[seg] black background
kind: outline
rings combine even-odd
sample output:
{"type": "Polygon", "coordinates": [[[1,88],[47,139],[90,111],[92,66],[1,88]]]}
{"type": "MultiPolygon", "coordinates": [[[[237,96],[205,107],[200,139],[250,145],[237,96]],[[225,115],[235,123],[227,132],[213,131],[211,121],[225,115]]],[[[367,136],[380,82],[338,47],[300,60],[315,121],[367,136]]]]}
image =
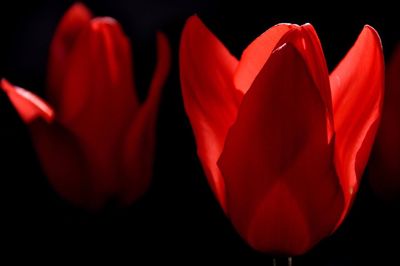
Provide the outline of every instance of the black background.
{"type": "MultiPolygon", "coordinates": [[[[365,24],[371,24],[381,35],[385,56],[389,58],[396,42],[400,40],[398,14],[390,14],[391,6],[381,11],[382,2],[366,11],[344,13],[345,6],[335,3],[326,3],[309,7],[303,2],[295,6],[289,3],[241,1],[234,3],[227,1],[195,0],[97,1],[83,1],[97,16],[112,16],[121,23],[132,44],[136,83],[140,99],[145,98],[155,61],[154,34],[156,30],[164,31],[168,35],[173,51],[173,61],[172,70],[164,90],[158,122],[155,170],[152,184],[146,195],[129,208],[117,208],[111,203],[98,213],[88,213],[67,204],[55,194],[41,170],[29,137],[29,133],[4,94],[0,92],[0,165],[1,231],[2,252],[10,254],[9,249],[17,254],[14,259],[28,257],[31,251],[35,251],[35,256],[57,255],[56,263],[82,254],[90,258],[111,257],[117,259],[125,258],[129,264],[143,260],[169,262],[185,262],[189,264],[203,258],[212,263],[218,258],[227,262],[243,260],[243,264],[272,265],[271,256],[252,251],[239,237],[218,205],[207,183],[197,157],[191,127],[183,109],[178,72],[178,51],[180,34],[185,21],[190,15],[197,13],[214,33],[218,36],[234,55],[239,57],[243,49],[257,36],[276,23],[289,22],[300,24],[310,22],[316,28],[322,43],[330,70],[337,64],[351,46],[365,24]],[[319,9],[311,12],[309,8],[319,9]]],[[[364,265],[369,262],[378,265],[399,265],[397,254],[400,250],[400,221],[398,217],[400,202],[383,203],[373,195],[365,177],[354,205],[343,225],[331,236],[327,238],[305,255],[294,258],[294,265],[364,265]]],[[[43,96],[46,77],[46,67],[48,48],[59,19],[73,1],[27,1],[15,0],[0,4],[0,75],[43,96]]]]}

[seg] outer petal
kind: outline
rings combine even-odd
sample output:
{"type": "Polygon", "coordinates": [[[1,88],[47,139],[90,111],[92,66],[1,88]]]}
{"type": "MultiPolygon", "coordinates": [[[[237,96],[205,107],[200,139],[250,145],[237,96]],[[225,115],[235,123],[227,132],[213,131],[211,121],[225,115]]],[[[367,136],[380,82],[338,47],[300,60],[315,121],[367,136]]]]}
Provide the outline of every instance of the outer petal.
{"type": "Polygon", "coordinates": [[[1,81],[1,87],[7,94],[10,100],[19,114],[23,121],[28,124],[32,122],[38,118],[42,118],[48,122],[51,122],[54,118],[54,112],[52,108],[43,100],[37,96],[30,92],[22,88],[13,85],[3,78],[1,81]]]}
{"type": "Polygon", "coordinates": [[[240,90],[245,94],[260,71],[265,64],[277,44],[283,36],[285,34],[291,29],[298,27],[297,25],[285,23],[282,23],[270,28],[253,41],[248,47],[244,50],[238,66],[235,72],[234,81],[236,88],[240,90]]]}
{"type": "Polygon", "coordinates": [[[70,55],[70,60],[61,91],[59,108],[58,112],[61,124],[73,133],[79,141],[90,170],[92,193],[89,197],[94,201],[100,202],[107,199],[118,191],[118,160],[117,155],[120,150],[120,143],[137,111],[138,106],[134,92],[132,77],[131,54],[129,42],[118,23],[113,18],[96,18],[83,30],[75,44],[74,48],[70,55]]]}
{"type": "Polygon", "coordinates": [[[369,26],[365,26],[355,44],[330,76],[333,103],[335,127],[336,131],[335,158],[336,170],[340,179],[346,199],[346,207],[343,213],[343,217],[347,212],[357,190],[361,176],[367,162],[378,124],[380,118],[383,95],[384,67],[382,48],[379,37],[375,30],[369,26]]]}
{"type": "Polygon", "coordinates": [[[227,131],[234,121],[239,103],[239,95],[233,85],[233,74],[237,65],[237,61],[222,44],[205,26],[197,16],[192,16],[187,22],[182,34],[180,48],[180,73],[183,97],[185,109],[189,117],[197,143],[198,153],[209,182],[221,205],[225,210],[225,193],[224,182],[220,172],[217,166],[217,161],[221,153],[227,131]]]}
{"type": "Polygon", "coordinates": [[[171,53],[167,37],[162,33],[157,33],[157,44],[158,60],[152,82],[150,86],[148,98],[139,111],[127,133],[122,146],[122,167],[120,191],[120,199],[123,204],[130,204],[139,196],[144,193],[149,183],[152,173],[153,163],[155,148],[155,139],[157,114],[162,88],[169,73],[171,57],[171,53]]]}
{"type": "Polygon", "coordinates": [[[387,67],[386,74],[385,96],[384,101],[382,119],[379,128],[377,137],[374,148],[372,160],[370,180],[373,188],[382,198],[391,199],[400,199],[400,166],[399,162],[400,154],[400,44],[399,44],[387,67]]]}
{"type": "MultiPolygon", "coordinates": [[[[343,202],[341,191],[332,163],[333,147],[328,141],[326,122],[328,116],[324,102],[303,57],[290,42],[275,50],[243,99],[236,122],[229,131],[219,163],[222,172],[226,182],[228,212],[235,226],[244,238],[256,249],[262,251],[289,254],[301,254],[310,248],[322,238],[331,233],[341,213],[343,202]]],[[[292,38],[299,38],[296,34],[292,33],[292,38]]]]}
{"type": "Polygon", "coordinates": [[[58,26],[50,46],[48,69],[48,89],[47,94],[51,102],[57,107],[58,103],[65,74],[69,61],[69,56],[79,35],[85,27],[89,25],[92,16],[89,10],[81,3],[76,3],[65,13],[58,26]]]}
{"type": "Polygon", "coordinates": [[[33,142],[40,159],[44,171],[48,177],[50,182],[58,193],[62,196],[78,206],[94,209],[101,207],[95,203],[90,201],[87,197],[90,193],[90,185],[88,182],[88,174],[85,168],[85,162],[78,144],[73,136],[56,122],[53,122],[54,114],[51,108],[43,101],[31,93],[21,88],[14,86],[3,79],[1,83],[1,86],[8,96],[21,117],[31,130],[33,142]],[[45,121],[53,123],[45,123],[45,121]]]}

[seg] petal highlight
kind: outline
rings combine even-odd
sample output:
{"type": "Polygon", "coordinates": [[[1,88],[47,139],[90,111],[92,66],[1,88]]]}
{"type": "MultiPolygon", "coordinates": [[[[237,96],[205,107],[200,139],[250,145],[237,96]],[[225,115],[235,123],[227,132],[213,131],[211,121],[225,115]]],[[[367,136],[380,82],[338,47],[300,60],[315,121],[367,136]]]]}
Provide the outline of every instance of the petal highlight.
{"type": "Polygon", "coordinates": [[[343,213],[342,220],[349,208],[359,185],[360,180],[369,156],[371,148],[377,129],[380,118],[382,105],[384,84],[384,65],[381,42],[377,33],[371,26],[365,26],[354,45],[330,76],[336,136],[335,151],[335,161],[336,169],[342,186],[346,201],[346,205],[343,213]]]}
{"type": "Polygon", "coordinates": [[[238,92],[234,87],[233,82],[233,75],[238,63],[237,59],[233,57],[220,41],[210,32],[197,16],[192,16],[188,20],[184,28],[181,39],[180,48],[180,73],[182,92],[185,109],[191,123],[194,133],[197,145],[197,151],[209,183],[212,189],[221,205],[225,209],[225,191],[223,178],[217,166],[217,161],[222,151],[226,134],[229,128],[234,122],[240,99],[238,92]]]}
{"type": "Polygon", "coordinates": [[[282,23],[270,28],[254,40],[243,52],[239,63],[234,76],[234,81],[236,88],[243,92],[245,94],[264,65],[280,40],[289,30],[298,27],[297,25],[286,23],[282,23]]]}
{"type": "Polygon", "coordinates": [[[52,108],[43,100],[39,97],[32,93],[22,88],[13,85],[4,78],[1,81],[1,87],[7,95],[22,119],[27,124],[31,123],[38,118],[41,118],[48,122],[52,122],[54,118],[54,112],[52,108]]]}

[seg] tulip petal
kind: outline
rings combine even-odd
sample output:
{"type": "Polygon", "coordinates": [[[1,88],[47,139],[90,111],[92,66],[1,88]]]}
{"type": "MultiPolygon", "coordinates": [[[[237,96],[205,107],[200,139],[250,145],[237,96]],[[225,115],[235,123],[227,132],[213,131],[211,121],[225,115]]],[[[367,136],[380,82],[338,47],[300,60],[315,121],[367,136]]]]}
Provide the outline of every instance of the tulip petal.
{"type": "Polygon", "coordinates": [[[234,88],[233,81],[233,75],[238,63],[236,58],[234,58],[218,39],[209,31],[197,16],[192,16],[187,22],[182,34],[180,48],[180,75],[185,109],[191,122],[197,144],[198,154],[206,174],[208,181],[221,205],[225,210],[225,196],[224,181],[217,166],[217,161],[223,148],[225,137],[229,128],[235,120],[236,114],[240,99],[238,91],[234,88]]]}
{"type": "Polygon", "coordinates": [[[293,24],[286,23],[282,23],[270,28],[254,40],[243,52],[239,63],[234,76],[234,83],[237,89],[241,91],[245,94],[260,71],[268,59],[275,47],[282,37],[285,34],[291,29],[298,27],[297,25],[293,24]]]}
{"type": "Polygon", "coordinates": [[[6,93],[12,103],[23,121],[28,124],[31,123],[38,118],[41,118],[50,123],[54,118],[54,112],[52,108],[43,100],[37,96],[30,92],[22,88],[13,85],[3,78],[1,81],[1,87],[6,93]]]}
{"type": "Polygon", "coordinates": [[[65,13],[58,26],[50,46],[48,68],[48,86],[47,95],[50,101],[57,109],[63,82],[66,70],[68,66],[69,56],[79,35],[82,31],[90,22],[92,16],[90,11],[81,3],[76,3],[65,13]]]}
{"type": "Polygon", "coordinates": [[[386,66],[386,76],[385,93],[382,118],[378,131],[373,152],[371,163],[369,179],[374,190],[380,197],[386,200],[393,201],[400,199],[400,166],[399,162],[400,154],[400,77],[400,43],[386,66]]]}
{"type": "Polygon", "coordinates": [[[92,179],[90,173],[87,169],[87,165],[83,153],[77,140],[73,135],[56,121],[51,124],[47,124],[42,121],[37,121],[30,124],[30,129],[34,146],[39,157],[42,168],[56,192],[64,199],[66,199],[71,203],[79,207],[94,211],[100,209],[104,204],[106,199],[97,198],[91,195],[98,192],[93,191],[92,179]]]}
{"type": "Polygon", "coordinates": [[[315,84],[319,91],[325,105],[328,116],[327,122],[328,132],[328,141],[330,142],[333,136],[333,111],[328,69],[320,42],[315,30],[311,24],[305,24],[300,27],[292,29],[289,33],[285,34],[278,43],[277,47],[285,43],[289,43],[293,45],[302,56],[309,70],[315,84]]]}
{"type": "MultiPolygon", "coordinates": [[[[343,196],[332,164],[333,146],[328,140],[329,129],[325,125],[329,116],[323,98],[301,53],[292,43],[286,43],[275,50],[243,98],[235,123],[230,129],[226,139],[224,149],[219,161],[219,166],[226,182],[227,198],[227,208],[234,225],[245,239],[257,250],[290,254],[301,254],[333,230],[343,206],[343,196]]],[[[294,38],[301,37],[292,32],[294,38]]]]}
{"type": "Polygon", "coordinates": [[[121,158],[122,167],[120,191],[119,200],[125,205],[130,204],[146,190],[152,174],[154,153],[155,151],[156,129],[156,125],[158,109],[162,88],[168,75],[170,67],[171,55],[168,39],[163,33],[159,32],[157,35],[157,46],[158,60],[154,75],[149,89],[148,98],[139,111],[128,131],[122,146],[122,160],[121,158]]]}
{"type": "Polygon", "coordinates": [[[351,204],[358,187],[362,173],[366,165],[377,128],[381,113],[383,93],[384,69],[384,65],[381,42],[378,35],[374,29],[369,26],[365,26],[354,45],[330,76],[336,135],[335,152],[335,160],[336,170],[339,176],[346,200],[346,204],[343,214],[343,218],[351,204]]]}
{"type": "Polygon", "coordinates": [[[66,71],[63,85],[58,113],[60,123],[71,131],[77,138],[88,161],[93,189],[92,197],[99,200],[110,197],[118,191],[118,160],[117,156],[121,140],[124,136],[137,112],[138,104],[133,86],[130,45],[119,24],[113,18],[95,18],[81,33],[70,55],[69,67],[66,71]]]}
{"type": "Polygon", "coordinates": [[[22,88],[14,86],[6,80],[2,78],[1,86],[8,96],[16,109],[25,123],[29,124],[29,128],[32,134],[33,143],[39,156],[42,167],[46,175],[56,191],[64,198],[68,199],[71,203],[91,209],[97,209],[101,206],[103,202],[96,202],[90,201],[90,185],[88,181],[88,174],[85,168],[85,162],[76,139],[56,121],[54,121],[54,112],[46,103],[37,96],[22,88]]]}
{"type": "MultiPolygon", "coordinates": [[[[320,41],[317,35],[315,30],[312,25],[307,23],[301,26],[303,37],[301,41],[301,50],[300,47],[300,43],[297,41],[296,46],[301,53],[309,69],[314,81],[316,84],[327,109],[328,117],[328,127],[330,127],[330,131],[333,133],[333,112],[332,99],[330,87],[329,75],[328,68],[326,63],[325,58],[320,41]]],[[[332,134],[328,135],[330,141],[333,134],[332,134]]]]}

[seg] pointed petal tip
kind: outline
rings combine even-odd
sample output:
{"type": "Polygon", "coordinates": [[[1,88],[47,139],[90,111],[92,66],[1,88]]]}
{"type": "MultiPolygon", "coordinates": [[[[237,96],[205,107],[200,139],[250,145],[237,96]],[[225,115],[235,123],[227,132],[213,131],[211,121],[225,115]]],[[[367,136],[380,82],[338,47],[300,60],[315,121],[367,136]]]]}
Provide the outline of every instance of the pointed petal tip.
{"type": "Polygon", "coordinates": [[[171,58],[170,56],[171,52],[169,41],[167,36],[164,32],[158,31],[156,33],[157,51],[159,56],[167,57],[163,60],[170,62],[171,58]]]}
{"type": "Polygon", "coordinates": [[[25,123],[30,123],[39,117],[43,118],[46,122],[51,123],[54,119],[55,116],[54,111],[46,102],[37,96],[30,92],[22,88],[12,85],[9,81],[2,77],[0,84],[0,86],[7,95],[21,117],[25,123]]]}
{"type": "Polygon", "coordinates": [[[200,22],[201,24],[201,20],[197,14],[195,14],[191,16],[187,19],[186,23],[196,23],[200,22]]]}
{"type": "Polygon", "coordinates": [[[168,38],[166,34],[160,31],[156,31],[157,50],[157,54],[160,66],[163,70],[162,72],[164,77],[165,80],[170,70],[172,57],[171,59],[171,49],[170,44],[168,38]]]}
{"type": "Polygon", "coordinates": [[[74,13],[87,14],[91,16],[92,16],[92,14],[90,10],[84,3],[80,2],[75,2],[77,3],[72,4],[68,10],[67,12],[70,13],[68,12],[74,13]]]}
{"type": "Polygon", "coordinates": [[[158,30],[156,33],[157,57],[157,62],[152,81],[150,85],[149,91],[149,95],[146,101],[149,102],[154,102],[154,104],[159,101],[161,91],[165,83],[169,73],[171,65],[171,50],[169,42],[166,34],[158,30]]]}
{"type": "Polygon", "coordinates": [[[234,83],[237,89],[244,93],[249,89],[252,83],[268,59],[278,43],[279,43],[283,36],[285,36],[287,32],[298,27],[298,25],[289,23],[280,23],[270,28],[264,32],[253,41],[247,47],[243,52],[238,66],[235,72],[234,79],[234,83]]]}
{"type": "Polygon", "coordinates": [[[315,32],[316,32],[316,31],[313,25],[312,24],[307,22],[307,23],[302,24],[300,27],[301,28],[311,30],[315,32]]]}
{"type": "Polygon", "coordinates": [[[376,32],[375,28],[368,24],[365,24],[363,28],[364,29],[368,29],[376,32]]]}
{"type": "Polygon", "coordinates": [[[365,24],[360,34],[359,33],[359,37],[365,35],[372,35],[372,36],[376,42],[380,44],[381,49],[383,49],[382,41],[377,30],[375,28],[368,24],[365,24]]]}
{"type": "Polygon", "coordinates": [[[273,26],[274,27],[285,26],[294,27],[292,26],[297,27],[300,25],[294,23],[284,22],[283,23],[279,23],[273,26]]]}
{"type": "Polygon", "coordinates": [[[202,32],[207,31],[205,32],[210,32],[210,31],[197,14],[191,16],[187,19],[183,29],[183,32],[190,31],[190,32],[194,32],[196,33],[198,31],[202,32]]]}
{"type": "Polygon", "coordinates": [[[115,19],[111,17],[106,16],[104,17],[98,17],[91,19],[91,23],[90,24],[92,28],[92,29],[96,30],[105,25],[119,25],[118,21],[115,19]]]}
{"type": "Polygon", "coordinates": [[[156,34],[157,41],[158,43],[160,42],[164,42],[162,43],[168,42],[168,38],[167,38],[166,34],[161,31],[157,31],[156,34]]]}
{"type": "Polygon", "coordinates": [[[4,92],[8,93],[12,91],[14,89],[10,82],[8,82],[8,80],[4,78],[2,78],[1,81],[1,86],[0,86],[3,90],[4,92]]]}

